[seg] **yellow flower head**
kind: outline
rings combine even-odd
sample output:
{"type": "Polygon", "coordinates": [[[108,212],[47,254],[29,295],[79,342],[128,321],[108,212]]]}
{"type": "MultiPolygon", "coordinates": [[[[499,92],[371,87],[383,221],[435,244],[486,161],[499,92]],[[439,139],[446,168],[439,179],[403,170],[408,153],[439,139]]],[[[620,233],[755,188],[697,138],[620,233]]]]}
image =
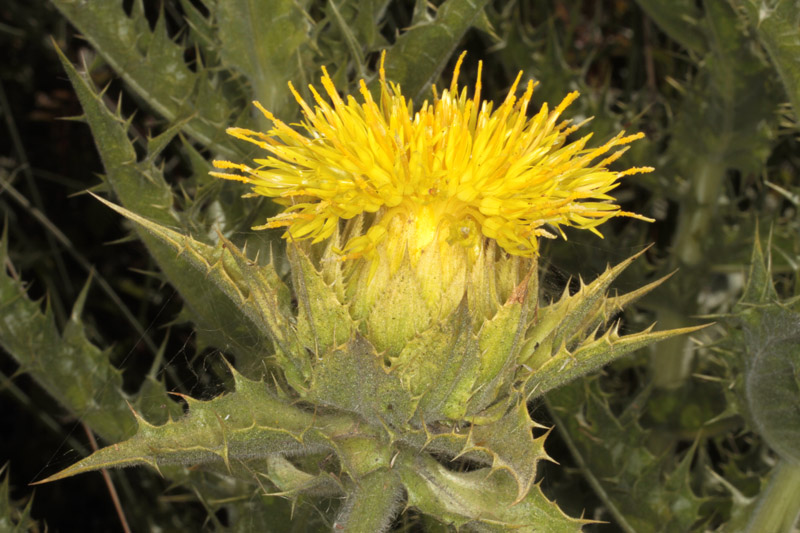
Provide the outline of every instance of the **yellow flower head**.
{"type": "Polygon", "coordinates": [[[481,101],[480,64],[473,97],[468,99],[466,87],[459,91],[457,80],[464,53],[458,59],[450,87],[439,95],[434,86],[432,102],[425,101],[416,113],[397,85],[386,80],[382,57],[380,69],[380,103],[374,100],[363,79],[360,83],[361,103],[352,96],[341,98],[324,66],[321,81],[328,100],[309,85],[316,104],[313,110],[290,83],[289,87],[303,110],[305,135],[279,120],[257,102],[253,102],[274,126],[266,133],[230,127],[227,133],[262,147],[269,155],[255,161],[256,167],[225,161],[214,161],[215,167],[240,173],[213,172],[215,176],[251,183],[253,194],[273,197],[287,209],[254,229],[286,227],[285,238],[323,240],[334,234],[340,220],[369,215],[363,231],[351,237],[341,251],[343,258],[374,257],[377,245],[387,238],[406,242],[391,242],[391,249],[407,251],[412,261],[435,240],[461,245],[474,252],[488,239],[493,239],[509,254],[532,257],[538,252],[538,237],[554,237],[553,229],[563,236],[562,225],[597,231],[596,226],[615,216],[645,217],[621,211],[608,193],[616,187],[621,176],[653,170],[647,166],[614,172],[606,168],[628,148],[616,149],[644,136],[640,134],[626,136],[623,131],[597,148],[586,148],[591,133],[569,144],[566,137],[581,126],[559,118],[565,108],[579,96],[570,92],[552,112],[545,103],[530,119],[527,114],[535,84],[530,81],[519,100],[515,95],[523,73],[519,74],[504,101],[494,110],[492,102],[481,101]]]}

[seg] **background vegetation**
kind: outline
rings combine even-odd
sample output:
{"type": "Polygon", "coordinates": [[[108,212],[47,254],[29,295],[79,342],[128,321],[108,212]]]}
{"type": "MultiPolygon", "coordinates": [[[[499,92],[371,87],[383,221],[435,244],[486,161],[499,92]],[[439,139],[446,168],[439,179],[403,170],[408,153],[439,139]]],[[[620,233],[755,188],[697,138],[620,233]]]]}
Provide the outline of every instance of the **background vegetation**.
{"type": "MultiPolygon", "coordinates": [[[[655,165],[656,173],[632,177],[616,192],[625,209],[655,218],[652,225],[619,218],[604,228],[605,240],[569,232],[569,240],[544,243],[541,268],[546,295],[555,296],[581,276],[588,280],[650,243],[656,244],[616,282],[623,293],[677,270],[670,280],[625,314],[623,327],[637,331],[655,321],[662,329],[715,322],[698,336],[668,340],[530,404],[535,420],[557,428],[547,440],[547,452],[561,464],[541,467],[542,489],[569,514],[606,521],[584,531],[753,531],[761,512],[783,518],[773,531],[791,531],[800,503],[774,493],[799,494],[796,466],[800,459],[800,317],[797,313],[800,191],[797,122],[800,104],[800,5],[790,0],[655,0],[464,2],[309,0],[254,3],[190,0],[99,2],[87,10],[81,1],[33,0],[0,6],[0,114],[0,206],[4,219],[0,305],[0,461],[7,463],[0,492],[0,526],[53,531],[119,530],[119,521],[102,476],[89,474],[32,489],[28,485],[86,456],[94,445],[91,430],[107,445],[127,434],[133,424],[123,396],[155,422],[182,411],[166,390],[209,399],[231,387],[220,353],[236,358],[240,338],[226,330],[227,308],[186,306],[186,295],[213,304],[203,285],[172,287],[128,224],[84,191],[110,192],[109,175],[126,169],[103,167],[88,127],[81,119],[81,99],[102,87],[99,99],[126,128],[139,164],[154,171],[148,188],[120,191],[154,208],[168,203],[180,214],[179,225],[201,235],[219,229],[234,243],[267,249],[278,235],[248,229],[274,210],[268,202],[241,201],[241,188],[206,176],[211,156],[246,158],[241,146],[223,133],[233,123],[260,126],[248,104],[254,96],[286,120],[298,117],[285,81],[304,87],[326,64],[341,89],[372,75],[380,50],[390,47],[389,74],[419,103],[431,84],[450,72],[458,50],[468,50],[463,81],[474,79],[479,59],[484,61],[484,96],[501,99],[519,70],[540,82],[534,99],[553,104],[575,88],[583,95],[570,109],[574,118],[590,117],[597,140],[623,129],[647,133],[624,158],[628,165],[655,165]],[[55,47],[89,76],[82,89],[69,81],[55,47]]],[[[250,530],[262,518],[284,532],[292,513],[296,532],[329,527],[332,504],[313,500],[231,499],[223,481],[194,472],[167,480],[147,468],[109,472],[134,531],[250,530]]],[[[438,530],[439,526],[411,512],[395,524],[402,531],[438,530]]]]}

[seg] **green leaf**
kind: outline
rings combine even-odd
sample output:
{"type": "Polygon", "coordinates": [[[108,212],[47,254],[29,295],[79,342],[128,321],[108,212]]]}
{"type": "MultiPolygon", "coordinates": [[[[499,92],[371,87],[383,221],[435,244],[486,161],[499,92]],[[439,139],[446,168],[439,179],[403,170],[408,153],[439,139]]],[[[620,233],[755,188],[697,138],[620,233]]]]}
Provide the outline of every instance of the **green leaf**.
{"type": "MultiPolygon", "coordinates": [[[[49,306],[43,313],[40,303],[29,300],[21,282],[9,275],[4,267],[0,272],[0,345],[19,363],[21,371],[29,374],[57,401],[109,442],[115,442],[132,433],[135,424],[126,403],[126,397],[122,390],[121,372],[110,364],[107,352],[100,349],[87,339],[80,316],[90,286],[87,282],[74,305],[73,310],[63,332],[59,332],[49,306]]],[[[0,264],[9,264],[5,234],[0,243],[0,264]]]]}
{"type": "Polygon", "coordinates": [[[206,147],[229,158],[240,158],[243,150],[225,134],[225,129],[242,110],[238,107],[232,107],[223,94],[219,80],[213,80],[201,65],[196,65],[197,72],[192,71],[183,59],[184,47],[174,42],[167,34],[164,15],[160,15],[154,29],[150,31],[141,0],[134,0],[130,18],[125,12],[121,0],[102,1],[88,9],[83,3],[73,0],[53,0],[54,4],[122,78],[131,90],[141,98],[157,113],[171,123],[184,121],[183,131],[206,147]]]}
{"type": "Polygon", "coordinates": [[[396,357],[405,347],[407,342],[414,338],[418,333],[429,328],[437,310],[430,307],[426,301],[421,290],[422,283],[408,263],[403,263],[395,273],[390,273],[388,269],[379,269],[377,274],[372,278],[366,269],[359,273],[360,279],[348,282],[353,289],[346,294],[351,303],[351,314],[355,320],[359,321],[360,329],[378,351],[385,353],[388,358],[396,357]]]}
{"type": "Polygon", "coordinates": [[[612,324],[603,334],[598,333],[622,306],[636,300],[665,281],[667,276],[622,296],[608,297],[607,293],[612,282],[638,257],[642,254],[644,250],[604,272],[588,285],[581,282],[579,290],[572,294],[566,289],[558,301],[547,306],[539,308],[526,334],[519,358],[521,365],[516,375],[524,382],[526,394],[537,396],[571,381],[642,347],[680,335],[696,331],[706,326],[692,327],[653,332],[649,329],[643,332],[624,336],[618,335],[619,324],[612,324]]]}
{"type": "MultiPolygon", "coordinates": [[[[279,278],[271,264],[261,265],[247,258],[244,252],[220,235],[218,244],[212,247],[181,233],[156,223],[112,203],[95,196],[100,201],[122,215],[136,223],[175,254],[173,264],[187,277],[191,273],[203,280],[207,287],[215,286],[246,320],[257,327],[263,342],[272,340],[277,350],[276,354],[290,384],[300,389],[310,375],[309,361],[298,341],[289,320],[290,315],[288,290],[279,278]]],[[[254,370],[263,363],[265,354],[250,350],[246,353],[251,357],[243,363],[246,369],[254,370]]]]}
{"type": "Polygon", "coordinates": [[[481,451],[491,457],[491,467],[493,471],[502,469],[508,472],[517,484],[517,496],[514,503],[522,501],[532,488],[536,473],[538,460],[549,459],[544,448],[545,435],[538,438],[533,437],[532,431],[534,427],[543,428],[531,420],[526,403],[520,402],[514,406],[498,421],[484,425],[474,425],[468,437],[468,442],[465,446],[463,452],[481,451]]]}
{"type": "Polygon", "coordinates": [[[520,351],[522,338],[528,322],[529,295],[531,292],[530,277],[524,280],[508,300],[491,319],[485,321],[478,334],[478,345],[480,353],[480,366],[474,383],[480,384],[479,390],[473,390],[465,412],[470,415],[478,414],[496,400],[505,387],[509,385],[516,369],[517,357],[520,351]]]}
{"type": "Polygon", "coordinates": [[[379,425],[383,422],[393,427],[405,427],[415,410],[417,402],[412,400],[396,375],[387,373],[382,356],[378,354],[368,341],[357,335],[353,340],[329,353],[315,364],[313,381],[304,396],[308,400],[320,405],[335,407],[346,412],[357,413],[369,422],[379,425]]]}
{"type": "Polygon", "coordinates": [[[700,26],[702,12],[694,0],[672,0],[668,2],[657,0],[635,0],[642,9],[659,27],[665,33],[672,39],[691,52],[702,55],[707,49],[706,39],[700,26]]]}
{"type": "Polygon", "coordinates": [[[703,68],[694,85],[690,88],[679,118],[676,122],[670,152],[679,162],[681,175],[694,178],[694,200],[705,206],[711,206],[716,198],[725,169],[738,169],[744,172],[759,172],[770,153],[776,137],[776,112],[780,95],[773,83],[769,65],[761,58],[756,56],[739,19],[728,3],[723,0],[710,0],[704,3],[706,15],[704,24],[709,50],[702,63],[703,68]],[[701,163],[710,164],[712,173],[706,172],[701,163]]]}
{"type": "Polygon", "coordinates": [[[578,533],[586,521],[570,518],[561,511],[556,504],[547,500],[538,485],[534,486],[524,499],[516,503],[517,485],[511,476],[500,473],[490,474],[490,469],[480,469],[469,472],[458,472],[449,470],[427,455],[404,451],[399,454],[395,464],[408,494],[408,505],[437,518],[441,522],[459,527],[464,526],[482,531],[535,531],[543,533],[578,533]]]}
{"type": "Polygon", "coordinates": [[[796,464],[800,461],[800,314],[777,304],[754,307],[740,314],[746,350],[744,390],[746,395],[749,418],[755,429],[781,457],[796,464]]]}
{"type": "MultiPolygon", "coordinates": [[[[110,111],[87,79],[78,73],[64,55],[59,56],[81,102],[107,173],[106,179],[124,207],[137,215],[163,227],[180,226],[180,219],[172,208],[174,199],[170,188],[159,169],[150,161],[137,162],[135,152],[127,133],[127,122],[110,111]]],[[[144,229],[137,233],[168,279],[179,292],[197,323],[215,342],[218,347],[231,350],[241,361],[240,369],[247,372],[260,368],[261,358],[256,352],[263,351],[267,340],[259,331],[259,325],[240,310],[234,302],[217,287],[207,282],[204,272],[185,268],[185,259],[175,255],[175,248],[163,242],[144,229]]]]}
{"type": "Polygon", "coordinates": [[[0,470],[0,476],[2,476],[2,481],[0,481],[0,530],[7,533],[22,533],[32,531],[39,531],[39,527],[30,515],[33,501],[33,497],[29,498],[23,509],[19,509],[17,505],[10,499],[8,464],[6,463],[0,470]]]}
{"type": "Polygon", "coordinates": [[[287,88],[287,82],[297,79],[299,50],[308,40],[308,33],[311,26],[305,10],[309,1],[281,0],[258,1],[254,0],[227,0],[216,3],[216,18],[222,47],[221,52],[224,63],[238,70],[248,78],[252,86],[252,96],[280,118],[290,119],[295,113],[294,97],[287,88]]]}
{"type": "Polygon", "coordinates": [[[643,332],[622,336],[618,334],[619,324],[616,324],[603,335],[596,338],[592,335],[582,343],[578,348],[571,352],[564,347],[544,364],[524,374],[526,392],[533,397],[537,397],[591,372],[598,370],[603,366],[630,353],[652,344],[677,336],[691,333],[707,327],[706,325],[652,332],[650,328],[643,332]]]}
{"type": "MultiPolygon", "coordinates": [[[[553,348],[557,348],[564,344],[571,346],[576,338],[584,338],[593,329],[610,317],[599,314],[606,302],[606,296],[611,283],[634,261],[648,250],[644,249],[613,267],[608,269],[590,284],[586,285],[580,279],[580,289],[573,295],[564,297],[555,306],[549,306],[542,310],[542,315],[553,316],[557,317],[558,323],[543,345],[549,345],[553,348]]],[[[540,338],[541,334],[537,332],[535,337],[540,338]]],[[[538,323],[532,327],[538,329],[538,323]]]]}
{"type": "Polygon", "coordinates": [[[779,74],[793,107],[796,120],[800,120],[800,28],[797,23],[800,18],[800,4],[790,0],[730,0],[733,5],[745,11],[750,23],[762,45],[766,48],[771,60],[779,74]]]}
{"type": "MultiPolygon", "coordinates": [[[[583,475],[625,532],[668,533],[674,531],[692,531],[692,526],[701,515],[699,510],[704,500],[693,492],[689,472],[696,453],[694,447],[680,460],[673,453],[655,454],[649,450],[659,438],[658,433],[642,429],[638,419],[641,409],[635,405],[618,416],[612,411],[600,386],[599,379],[595,376],[552,391],[547,397],[548,406],[557,428],[564,438],[583,475]]],[[[637,396],[636,403],[645,401],[637,396]]]]}
{"type": "Polygon", "coordinates": [[[750,266],[742,296],[738,305],[740,309],[744,309],[748,306],[755,304],[762,304],[773,303],[778,300],[778,296],[773,284],[769,265],[770,259],[765,257],[758,232],[756,232],[751,257],[750,266]]]}
{"type": "Polygon", "coordinates": [[[622,296],[609,297],[608,292],[613,281],[636,259],[647,250],[643,250],[612,267],[607,267],[606,271],[587,285],[580,279],[580,287],[574,294],[570,294],[567,286],[558,301],[539,308],[526,333],[520,361],[535,369],[552,358],[556,352],[564,348],[573,349],[577,342],[582,342],[598,328],[604,324],[626,305],[634,301],[660,285],[669,275],[622,296]]]}
{"type": "Polygon", "coordinates": [[[268,472],[266,476],[280,491],[280,496],[291,496],[295,494],[302,493],[324,496],[333,496],[342,492],[341,482],[334,476],[324,471],[316,475],[305,472],[298,468],[282,455],[271,455],[266,458],[268,472]]]}
{"type": "Polygon", "coordinates": [[[347,491],[348,495],[333,526],[334,531],[343,531],[384,533],[388,531],[395,515],[400,509],[402,501],[402,488],[399,478],[393,470],[384,469],[373,473],[352,483],[347,491]]]}
{"type": "Polygon", "coordinates": [[[479,15],[487,4],[489,0],[448,0],[439,7],[435,20],[418,24],[409,29],[399,37],[387,54],[385,65],[387,79],[399,84],[406,95],[417,103],[421,101],[432,83],[438,78],[450,57],[467,31],[476,21],[479,15]]]}
{"type": "MultiPolygon", "coordinates": [[[[364,62],[364,55],[361,44],[340,10],[337,6],[335,1],[329,1],[327,5],[334,21],[335,21],[349,51],[352,59],[355,64],[358,78],[363,79],[367,79],[367,71],[364,62]]],[[[375,6],[373,2],[362,2],[362,8],[354,7],[358,10],[359,18],[363,18],[363,14],[367,14],[370,10],[374,10],[375,6]]],[[[375,25],[372,20],[369,20],[366,26],[373,29],[372,32],[374,34],[375,25]]],[[[369,41],[374,40],[374,36],[370,36],[369,41]]]]}
{"type": "Polygon", "coordinates": [[[235,391],[208,401],[202,401],[182,396],[188,402],[189,413],[181,419],[158,426],[151,425],[137,414],[138,430],[134,436],[123,442],[102,449],[62,471],[36,483],[47,483],[96,469],[147,464],[156,469],[166,465],[194,465],[208,463],[223,464],[232,474],[252,480],[252,470],[239,466],[255,459],[264,459],[276,453],[300,453],[329,448],[329,440],[322,432],[327,431],[336,434],[346,431],[354,423],[341,417],[316,415],[293,406],[272,394],[264,382],[249,380],[231,368],[235,382],[235,391]]]}
{"type": "Polygon", "coordinates": [[[740,328],[742,345],[738,346],[744,369],[743,393],[746,399],[746,412],[753,427],[779,455],[790,462],[800,463],[800,381],[800,314],[787,303],[779,302],[777,292],[773,284],[769,258],[764,255],[759,237],[756,232],[749,273],[742,298],[736,306],[734,315],[731,320],[732,326],[740,328]]]}

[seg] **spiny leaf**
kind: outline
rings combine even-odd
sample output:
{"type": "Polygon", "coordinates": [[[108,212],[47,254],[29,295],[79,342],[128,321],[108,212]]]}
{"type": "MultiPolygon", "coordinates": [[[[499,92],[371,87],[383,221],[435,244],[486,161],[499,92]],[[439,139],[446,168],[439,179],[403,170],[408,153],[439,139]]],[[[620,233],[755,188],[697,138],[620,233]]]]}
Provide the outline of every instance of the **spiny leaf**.
{"type": "Polygon", "coordinates": [[[398,455],[395,465],[408,494],[408,505],[434,517],[445,523],[460,527],[465,526],[486,531],[535,531],[543,533],[579,533],[585,521],[568,517],[552,502],[545,497],[538,485],[532,487],[523,500],[514,504],[518,488],[512,477],[500,472],[489,475],[490,469],[481,469],[469,472],[456,472],[449,470],[427,455],[404,451],[398,455]]]}
{"type": "Polygon", "coordinates": [[[201,65],[196,65],[198,72],[192,72],[183,59],[184,49],[167,36],[163,13],[159,16],[156,28],[151,32],[140,0],[135,0],[130,18],[125,14],[122,1],[104,1],[87,10],[82,3],[68,0],[54,0],[54,4],[84,36],[122,78],[130,88],[159,114],[171,123],[177,123],[187,118],[182,130],[207,147],[229,158],[242,157],[241,148],[224,134],[224,129],[241,110],[230,106],[221,89],[221,83],[214,83],[203,70],[201,65]]]}
{"type": "MultiPolygon", "coordinates": [[[[0,271],[0,345],[20,364],[22,372],[27,372],[52,396],[105,439],[112,442],[122,439],[133,431],[134,423],[125,403],[121,373],[110,364],[107,352],[101,350],[87,339],[80,316],[90,285],[86,284],[76,302],[69,320],[63,332],[59,332],[49,308],[42,312],[40,303],[29,300],[22,283],[11,277],[4,266],[0,271]]],[[[5,233],[0,243],[0,265],[8,265],[7,239],[5,233]]]]}
{"type": "Polygon", "coordinates": [[[475,327],[482,327],[483,319],[491,319],[511,299],[519,299],[524,292],[525,313],[529,315],[538,307],[538,262],[525,259],[515,256],[505,256],[498,252],[499,247],[494,240],[489,240],[485,249],[478,253],[471,270],[471,279],[467,284],[467,297],[471,313],[475,319],[475,327]],[[526,285],[520,285],[522,281],[526,281],[526,285]]]}
{"type": "Polygon", "coordinates": [[[234,375],[236,391],[208,401],[202,401],[183,396],[189,405],[189,414],[176,421],[170,421],[161,426],[151,425],[137,414],[138,430],[133,437],[123,442],[102,449],[64,470],[39,482],[45,483],[102,468],[147,464],[157,469],[162,465],[178,464],[189,465],[208,463],[222,463],[231,471],[235,462],[243,462],[258,458],[263,459],[273,454],[306,452],[328,448],[328,440],[320,432],[327,430],[338,433],[352,426],[352,422],[341,417],[316,415],[292,406],[274,396],[263,382],[248,380],[231,368],[234,375]]]}
{"type": "Polygon", "coordinates": [[[561,344],[570,344],[573,337],[583,338],[589,327],[595,328],[600,325],[598,319],[609,302],[606,294],[612,282],[637,258],[646,251],[643,250],[616,265],[609,268],[588,285],[581,281],[580,288],[575,294],[570,295],[567,287],[560,299],[556,302],[538,309],[536,317],[525,336],[525,345],[522,350],[520,361],[534,368],[549,360],[555,351],[561,348],[561,344]]]}
{"type": "Polygon", "coordinates": [[[526,394],[538,397],[579,377],[595,370],[627,354],[654,343],[680,335],[688,334],[707,327],[707,325],[653,332],[649,329],[643,332],[619,337],[617,325],[598,338],[591,336],[572,352],[563,347],[542,365],[532,370],[521,372],[524,377],[526,394]]]}
{"type": "Polygon", "coordinates": [[[642,428],[638,419],[640,409],[625,409],[620,416],[615,416],[605,398],[597,377],[590,377],[552,391],[546,399],[557,428],[562,434],[585,477],[624,530],[646,533],[668,533],[674,531],[689,531],[699,516],[698,511],[704,500],[693,492],[689,472],[693,459],[693,449],[678,462],[672,454],[655,455],[648,449],[656,435],[642,428]]]}
{"type": "Polygon", "coordinates": [[[465,412],[470,415],[477,415],[499,396],[501,389],[509,384],[514,372],[523,334],[527,324],[528,297],[529,291],[528,287],[529,279],[525,279],[506,304],[501,307],[494,317],[485,321],[478,334],[478,345],[480,352],[480,366],[475,383],[481,384],[479,389],[473,390],[465,412]]]}
{"type": "Polygon", "coordinates": [[[306,399],[318,404],[334,407],[344,411],[358,414],[368,421],[379,426],[382,422],[395,427],[404,427],[415,411],[416,405],[395,374],[388,374],[383,363],[383,359],[364,337],[357,336],[348,343],[330,352],[314,366],[314,376],[307,392],[302,393],[306,399]]]}
{"type": "Polygon", "coordinates": [[[774,287],[768,259],[765,257],[758,232],[755,235],[749,270],[745,287],[737,309],[743,310],[754,304],[763,304],[775,302],[779,299],[774,287]]]}
{"type": "Polygon", "coordinates": [[[417,397],[421,396],[419,409],[424,421],[433,422],[445,418],[459,419],[463,417],[467,399],[477,376],[477,371],[480,365],[479,346],[473,332],[466,300],[465,299],[453,314],[441,323],[435,324],[407,343],[396,359],[392,359],[392,373],[398,376],[411,395],[417,397]]]}
{"type": "Polygon", "coordinates": [[[422,282],[409,264],[403,262],[397,272],[392,273],[387,269],[379,269],[374,279],[370,280],[370,276],[366,269],[359,273],[360,278],[350,281],[351,290],[348,294],[348,299],[352,302],[351,311],[353,318],[359,322],[361,330],[378,351],[385,353],[390,358],[395,357],[404,349],[407,342],[416,336],[418,332],[426,330],[434,319],[437,310],[429,307],[421,290],[422,282]]]}
{"type": "Polygon", "coordinates": [[[538,425],[531,420],[525,402],[520,402],[510,409],[502,419],[490,424],[472,426],[464,452],[479,451],[488,454],[492,460],[491,466],[493,470],[503,469],[509,473],[517,484],[517,496],[513,504],[521,502],[532,488],[536,473],[538,460],[549,459],[544,449],[545,435],[535,439],[532,434],[532,429],[538,425]]]}
{"type": "MultiPolygon", "coordinates": [[[[127,134],[127,122],[109,110],[88,80],[76,71],[70,62],[59,52],[62,63],[80,100],[107,173],[107,179],[123,206],[140,216],[166,227],[178,225],[180,220],[172,208],[173,195],[160,170],[148,162],[137,163],[135,152],[127,134]]],[[[162,270],[184,299],[199,327],[213,337],[218,347],[232,350],[240,360],[240,370],[249,371],[259,368],[262,358],[254,353],[263,350],[266,339],[259,333],[258,326],[215,286],[206,282],[204,273],[185,268],[182,260],[176,257],[173,249],[142,229],[138,234],[162,270]]]]}
{"type": "Polygon", "coordinates": [[[271,455],[266,458],[268,472],[266,476],[281,492],[275,495],[290,496],[301,493],[325,496],[331,496],[342,492],[341,482],[334,476],[324,471],[316,475],[305,472],[298,468],[282,455],[271,455]]]}
{"type": "Polygon", "coordinates": [[[646,252],[646,248],[611,268],[609,268],[589,285],[584,285],[581,279],[581,286],[577,293],[564,300],[558,302],[559,310],[562,314],[558,325],[554,332],[551,345],[555,347],[565,344],[569,344],[574,337],[584,337],[592,322],[597,323],[592,318],[597,315],[606,299],[608,289],[613,281],[636,259],[646,252]]]}
{"type": "Polygon", "coordinates": [[[299,345],[289,321],[290,314],[287,305],[288,291],[270,265],[260,265],[250,260],[230,242],[221,237],[218,246],[212,247],[169,228],[156,223],[94,195],[98,200],[143,228],[150,234],[177,253],[173,263],[178,264],[184,263],[198,274],[202,275],[206,284],[209,280],[258,327],[264,338],[274,341],[277,351],[277,357],[285,359],[284,370],[293,385],[301,386],[310,374],[306,354],[299,345]]]}

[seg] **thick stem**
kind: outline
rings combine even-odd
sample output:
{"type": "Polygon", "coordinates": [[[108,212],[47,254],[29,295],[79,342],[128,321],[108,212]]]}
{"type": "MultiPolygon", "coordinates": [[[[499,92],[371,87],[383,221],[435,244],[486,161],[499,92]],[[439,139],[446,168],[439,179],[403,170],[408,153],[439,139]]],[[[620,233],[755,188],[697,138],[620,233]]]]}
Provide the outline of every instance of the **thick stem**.
{"type": "MultiPolygon", "coordinates": [[[[680,387],[692,372],[693,347],[684,335],[670,338],[654,344],[650,365],[653,384],[656,388],[665,389],[672,389],[680,387]]],[[[665,307],[657,312],[657,321],[660,328],[665,330],[681,328],[688,325],[686,315],[665,307]]]]}
{"type": "Polygon", "coordinates": [[[800,465],[794,464],[782,459],[774,469],[770,480],[766,488],[761,494],[755,510],[744,533],[787,533],[792,531],[800,516],[800,465]]]}
{"type": "MultiPolygon", "coordinates": [[[[702,265],[704,257],[704,244],[713,219],[719,193],[725,174],[725,166],[719,158],[711,155],[698,166],[694,176],[692,188],[681,208],[677,234],[672,249],[673,263],[670,268],[694,269],[702,265]]],[[[679,387],[691,374],[693,351],[689,340],[683,336],[655,344],[651,367],[655,387],[668,389],[679,387]]],[[[685,316],[692,315],[695,309],[683,309],[681,315],[675,312],[676,305],[661,307],[657,314],[657,320],[661,328],[668,329],[684,327],[688,325],[685,316]]],[[[698,271],[694,279],[703,278],[698,271]]],[[[691,298],[692,308],[696,305],[695,300],[691,298]]]]}
{"type": "Polygon", "coordinates": [[[402,486],[399,479],[391,470],[378,470],[350,484],[348,496],[333,526],[334,533],[380,533],[388,530],[402,502],[402,486]]]}

